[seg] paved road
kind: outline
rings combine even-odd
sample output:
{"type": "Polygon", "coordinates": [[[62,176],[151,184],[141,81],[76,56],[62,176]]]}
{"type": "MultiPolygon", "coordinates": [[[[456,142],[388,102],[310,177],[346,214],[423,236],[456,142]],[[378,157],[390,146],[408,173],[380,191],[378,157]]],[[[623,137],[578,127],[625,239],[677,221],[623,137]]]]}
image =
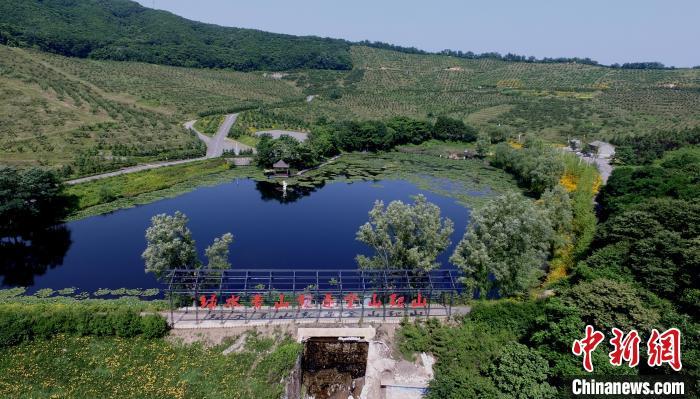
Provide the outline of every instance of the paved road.
{"type": "Polygon", "coordinates": [[[610,158],[603,158],[595,156],[590,156],[586,155],[579,151],[574,153],[569,147],[565,147],[564,151],[573,153],[586,163],[594,165],[600,173],[603,184],[607,184],[607,182],[614,168],[612,164],[610,158]]]}
{"type": "Polygon", "coordinates": [[[252,149],[252,147],[236,141],[227,138],[228,132],[236,121],[238,114],[230,114],[226,116],[224,121],[217,132],[213,137],[208,136],[197,131],[194,127],[195,120],[184,123],[185,128],[193,131],[197,134],[198,138],[206,144],[207,150],[205,157],[171,161],[148,163],[122,169],[112,172],[75,179],[65,182],[69,185],[73,185],[95,180],[131,173],[163,167],[176,165],[204,160],[221,156],[224,150],[240,152],[238,151],[252,149]]]}
{"type": "Polygon", "coordinates": [[[143,164],[118,170],[113,172],[90,176],[72,180],[64,182],[68,185],[73,185],[95,180],[131,173],[157,168],[176,165],[198,161],[205,160],[206,157],[162,162],[143,164]]]}
{"type": "Polygon", "coordinates": [[[238,117],[238,114],[228,114],[216,133],[213,137],[203,134],[195,129],[194,126],[195,120],[187,122],[183,125],[188,129],[194,131],[197,135],[207,146],[207,158],[213,158],[221,156],[224,151],[234,151],[238,153],[243,150],[254,150],[252,147],[237,141],[227,138],[229,132],[238,117]]]}
{"type": "MultiPolygon", "coordinates": [[[[423,309],[387,309],[385,314],[383,309],[377,310],[367,309],[341,310],[337,308],[320,310],[316,308],[302,310],[295,308],[276,310],[267,306],[254,310],[238,310],[219,307],[213,310],[192,307],[176,309],[161,312],[167,319],[172,327],[176,329],[231,328],[253,328],[261,326],[293,324],[306,324],[339,326],[349,324],[353,325],[361,323],[384,324],[398,324],[407,317],[410,319],[427,318],[427,312],[423,309]]],[[[447,307],[436,304],[430,308],[430,318],[446,319],[470,313],[472,307],[465,305],[454,305],[449,313],[447,307]]]]}

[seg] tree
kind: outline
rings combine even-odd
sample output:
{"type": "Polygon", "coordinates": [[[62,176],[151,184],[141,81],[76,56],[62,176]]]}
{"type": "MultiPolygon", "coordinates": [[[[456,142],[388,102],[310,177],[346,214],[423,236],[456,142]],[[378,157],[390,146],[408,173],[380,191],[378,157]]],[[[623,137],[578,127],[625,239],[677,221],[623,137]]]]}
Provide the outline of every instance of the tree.
{"type": "Polygon", "coordinates": [[[230,233],[226,233],[219,238],[215,238],[213,243],[205,249],[205,254],[208,260],[208,264],[207,267],[211,269],[219,269],[223,270],[228,269],[232,266],[229,261],[229,247],[233,240],[233,235],[230,233]]]}
{"type": "Polygon", "coordinates": [[[74,199],[64,194],[64,187],[56,173],[38,168],[31,168],[24,171],[8,167],[0,167],[0,237],[20,237],[32,235],[34,231],[60,223],[76,205],[74,199]]]}
{"type": "Polygon", "coordinates": [[[359,254],[356,259],[359,266],[363,268],[384,269],[396,268],[413,270],[423,272],[431,270],[439,266],[436,260],[437,256],[451,244],[449,238],[453,231],[453,223],[449,218],[440,218],[440,208],[434,204],[430,203],[423,195],[417,195],[412,206],[401,201],[392,201],[385,209],[383,201],[377,201],[369,214],[371,220],[359,228],[357,235],[358,240],[374,248],[376,255],[370,258],[359,254]]]}
{"type": "Polygon", "coordinates": [[[666,199],[658,199],[634,206],[623,212],[614,214],[598,229],[594,244],[597,249],[586,260],[586,264],[594,269],[599,274],[608,275],[611,268],[620,275],[631,275],[646,288],[659,295],[669,298],[676,298],[680,292],[686,289],[696,287],[699,281],[697,271],[700,266],[700,250],[698,250],[696,221],[700,219],[700,203],[666,199]]]}
{"type": "MultiPolygon", "coordinates": [[[[581,359],[571,355],[571,346],[573,341],[580,339],[585,328],[586,323],[582,320],[579,308],[563,304],[559,298],[554,297],[547,300],[545,304],[544,314],[536,319],[528,342],[526,342],[530,347],[535,348],[540,355],[547,360],[550,366],[548,373],[550,380],[561,380],[581,373],[582,368],[581,359]]],[[[636,375],[638,368],[618,367],[610,365],[607,351],[597,350],[592,353],[594,370],[601,375],[636,375]]]]}
{"type": "Polygon", "coordinates": [[[632,329],[647,330],[655,327],[661,317],[657,310],[647,307],[648,299],[641,296],[647,292],[637,289],[628,283],[601,278],[591,281],[580,282],[562,295],[562,302],[566,305],[578,308],[585,323],[593,325],[598,329],[608,330],[614,326],[625,331],[632,329]]]}
{"type": "MultiPolygon", "coordinates": [[[[194,270],[202,267],[202,263],[197,257],[195,242],[187,225],[188,219],[186,215],[176,210],[175,215],[160,214],[151,218],[151,225],[146,231],[147,249],[142,253],[146,272],[151,272],[160,277],[170,269],[189,269],[194,270]]],[[[222,270],[230,268],[229,257],[229,246],[233,241],[233,234],[226,233],[217,239],[205,250],[205,254],[208,259],[207,267],[222,270]]]]}
{"type": "Polygon", "coordinates": [[[487,156],[490,148],[491,142],[491,138],[486,134],[482,133],[478,135],[476,142],[476,151],[478,156],[483,158],[487,156]]]}
{"type": "Polygon", "coordinates": [[[174,216],[160,214],[152,217],[150,226],[146,231],[147,247],[142,256],[145,262],[145,271],[153,273],[160,277],[169,269],[195,269],[200,267],[201,263],[197,258],[195,244],[191,232],[187,226],[188,218],[182,213],[177,211],[174,216]]]}
{"type": "Polygon", "coordinates": [[[553,189],[549,189],[544,192],[541,198],[545,213],[551,224],[554,234],[553,241],[555,249],[560,248],[569,242],[572,231],[572,225],[573,215],[571,201],[568,193],[565,188],[558,184],[553,189]]]}
{"type": "Polygon", "coordinates": [[[524,345],[516,342],[511,342],[504,346],[501,353],[486,370],[485,374],[493,380],[495,385],[502,393],[504,398],[524,399],[535,398],[554,398],[557,390],[547,383],[549,368],[548,362],[535,350],[531,349],[524,345]]]}
{"type": "Polygon", "coordinates": [[[494,199],[482,208],[473,212],[471,222],[464,236],[449,261],[461,268],[466,274],[463,281],[468,288],[479,291],[484,296],[493,288],[498,289],[501,295],[507,296],[523,292],[537,283],[543,272],[543,263],[548,254],[553,233],[548,217],[542,209],[536,206],[529,200],[515,193],[511,193],[494,199]]]}
{"type": "Polygon", "coordinates": [[[261,167],[268,167],[272,165],[272,164],[278,160],[273,160],[274,156],[273,150],[273,146],[274,140],[270,134],[262,134],[259,138],[259,140],[256,146],[256,163],[261,167]]]}
{"type": "Polygon", "coordinates": [[[445,116],[439,116],[434,127],[434,137],[441,140],[451,140],[472,142],[476,140],[476,130],[472,127],[465,124],[462,120],[450,118],[445,116]]]}
{"type": "Polygon", "coordinates": [[[299,159],[299,150],[300,142],[291,136],[283,135],[278,138],[273,140],[272,149],[272,158],[269,163],[273,163],[282,160],[288,163],[297,163],[299,159]]]}

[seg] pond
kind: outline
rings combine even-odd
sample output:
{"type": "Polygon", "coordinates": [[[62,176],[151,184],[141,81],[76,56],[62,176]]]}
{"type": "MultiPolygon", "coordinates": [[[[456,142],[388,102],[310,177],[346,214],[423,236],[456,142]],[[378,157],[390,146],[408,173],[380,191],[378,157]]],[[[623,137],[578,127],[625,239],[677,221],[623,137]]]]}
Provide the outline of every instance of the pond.
{"type": "Polygon", "coordinates": [[[181,211],[190,218],[189,226],[197,243],[200,258],[204,260],[204,249],[216,237],[230,231],[234,236],[230,259],[234,268],[249,269],[354,269],[356,254],[371,254],[370,248],[354,239],[358,228],[368,220],[368,213],[376,199],[387,203],[393,200],[412,201],[411,197],[421,193],[442,209],[442,215],[451,218],[455,225],[451,247],[438,258],[442,265],[447,265],[449,257],[465,230],[469,217],[469,210],[450,198],[419,189],[413,184],[400,180],[349,182],[335,182],[311,189],[294,188],[283,197],[280,185],[244,179],[212,187],[203,187],[177,197],[72,222],[35,240],[33,248],[6,254],[1,269],[3,287],[26,286],[32,291],[43,288],[60,289],[74,286],[85,292],[93,292],[101,288],[151,288],[160,286],[153,276],[145,273],[141,254],[145,248],[145,232],[153,215],[181,211]]]}

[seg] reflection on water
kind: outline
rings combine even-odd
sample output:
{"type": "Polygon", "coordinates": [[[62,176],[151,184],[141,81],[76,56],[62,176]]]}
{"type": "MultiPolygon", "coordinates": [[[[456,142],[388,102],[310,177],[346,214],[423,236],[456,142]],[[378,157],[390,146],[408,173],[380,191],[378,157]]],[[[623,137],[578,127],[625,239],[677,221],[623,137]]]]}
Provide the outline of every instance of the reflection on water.
{"type": "Polygon", "coordinates": [[[63,265],[64,257],[71,245],[71,234],[66,226],[62,225],[33,232],[28,239],[23,240],[5,239],[0,242],[0,274],[3,278],[2,286],[33,286],[35,276],[44,275],[48,269],[63,265]]]}
{"type": "Polygon", "coordinates": [[[285,195],[279,181],[268,183],[242,179],[211,187],[203,187],[179,196],[124,210],[70,222],[66,226],[39,234],[29,243],[2,242],[1,264],[2,286],[27,286],[32,291],[43,288],[60,289],[74,286],[82,291],[94,292],[102,288],[156,288],[161,286],[153,275],[145,273],[142,255],[146,245],[145,232],[153,215],[180,211],[188,215],[190,228],[197,244],[198,256],[204,261],[204,248],[216,238],[229,231],[235,236],[230,249],[230,261],[235,269],[308,269],[335,270],[356,268],[355,255],[360,254],[371,255],[370,248],[356,240],[357,229],[368,220],[368,213],[376,200],[409,202],[420,192],[442,209],[442,215],[454,220],[455,226],[451,245],[437,260],[447,266],[449,256],[464,232],[470,212],[450,198],[421,190],[413,184],[404,181],[354,182],[335,182],[314,188],[289,186],[285,195]]]}
{"type": "Polygon", "coordinates": [[[284,189],[281,181],[256,181],[256,190],[260,193],[262,201],[277,201],[281,203],[293,203],[304,197],[311,195],[312,193],[325,186],[325,182],[315,186],[311,187],[293,186],[289,186],[284,189]]]}

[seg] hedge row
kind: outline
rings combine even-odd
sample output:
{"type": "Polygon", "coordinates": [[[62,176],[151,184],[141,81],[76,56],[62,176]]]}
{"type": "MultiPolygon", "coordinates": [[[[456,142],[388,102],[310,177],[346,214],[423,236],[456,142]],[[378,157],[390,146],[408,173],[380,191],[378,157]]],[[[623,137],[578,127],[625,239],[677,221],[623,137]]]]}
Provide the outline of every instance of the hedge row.
{"type": "Polygon", "coordinates": [[[15,345],[34,338],[49,338],[57,334],[64,334],[106,336],[132,337],[140,335],[146,338],[158,338],[164,336],[168,330],[168,324],[162,316],[154,314],[142,316],[135,310],[126,308],[110,308],[82,305],[32,305],[14,304],[0,306],[0,347],[15,345]]]}

